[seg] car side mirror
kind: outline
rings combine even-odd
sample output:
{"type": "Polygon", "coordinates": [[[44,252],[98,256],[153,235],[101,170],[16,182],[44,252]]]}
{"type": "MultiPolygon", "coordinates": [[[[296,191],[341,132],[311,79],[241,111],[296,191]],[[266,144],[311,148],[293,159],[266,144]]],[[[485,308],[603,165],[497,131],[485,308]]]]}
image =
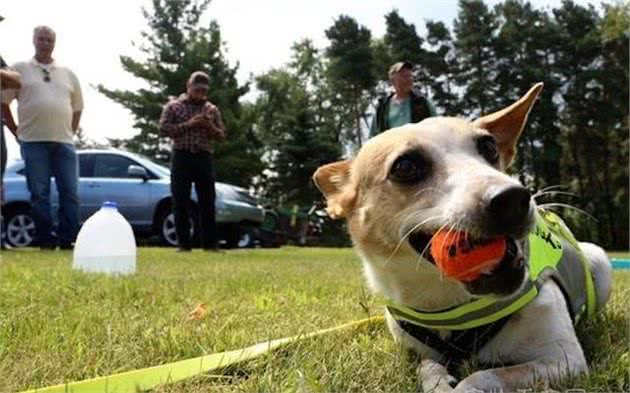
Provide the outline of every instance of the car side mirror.
{"type": "Polygon", "coordinates": [[[149,179],[149,175],[146,169],[140,166],[134,165],[129,165],[127,173],[128,177],[135,178],[140,178],[144,180],[145,181],[149,179]]]}

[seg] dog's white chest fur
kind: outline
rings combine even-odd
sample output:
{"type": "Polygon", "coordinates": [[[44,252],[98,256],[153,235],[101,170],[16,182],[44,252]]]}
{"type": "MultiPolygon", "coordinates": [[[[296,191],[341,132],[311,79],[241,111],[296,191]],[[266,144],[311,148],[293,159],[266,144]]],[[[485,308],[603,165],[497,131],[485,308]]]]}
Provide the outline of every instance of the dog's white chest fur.
{"type": "Polygon", "coordinates": [[[427,311],[440,310],[467,302],[472,298],[457,282],[447,279],[440,275],[436,269],[419,259],[415,263],[399,258],[367,257],[357,248],[358,252],[362,258],[364,271],[369,287],[375,292],[381,294],[390,300],[410,307],[427,311]]]}

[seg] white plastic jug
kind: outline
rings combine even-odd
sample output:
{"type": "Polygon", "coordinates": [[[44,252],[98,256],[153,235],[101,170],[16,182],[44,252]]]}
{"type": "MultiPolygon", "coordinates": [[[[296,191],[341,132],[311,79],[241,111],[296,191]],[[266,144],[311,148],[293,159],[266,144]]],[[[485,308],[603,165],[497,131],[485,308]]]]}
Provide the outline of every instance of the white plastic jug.
{"type": "Polygon", "coordinates": [[[118,212],[116,203],[107,201],[103,203],[101,208],[86,220],[78,234],[74,249],[73,260],[73,268],[88,272],[96,272],[127,275],[135,273],[136,263],[136,242],[131,226],[122,215],[118,212]]]}

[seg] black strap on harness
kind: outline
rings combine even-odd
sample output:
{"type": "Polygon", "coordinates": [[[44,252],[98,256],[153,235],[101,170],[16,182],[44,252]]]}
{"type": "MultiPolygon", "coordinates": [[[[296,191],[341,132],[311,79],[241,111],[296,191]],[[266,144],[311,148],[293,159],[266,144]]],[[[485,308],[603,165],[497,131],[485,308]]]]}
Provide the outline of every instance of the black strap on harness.
{"type": "Polygon", "coordinates": [[[451,336],[446,339],[441,338],[435,331],[403,320],[396,321],[403,330],[419,341],[443,355],[447,361],[447,368],[456,367],[476,353],[490,341],[504,326],[510,317],[508,316],[489,324],[466,330],[453,330],[451,336]]]}

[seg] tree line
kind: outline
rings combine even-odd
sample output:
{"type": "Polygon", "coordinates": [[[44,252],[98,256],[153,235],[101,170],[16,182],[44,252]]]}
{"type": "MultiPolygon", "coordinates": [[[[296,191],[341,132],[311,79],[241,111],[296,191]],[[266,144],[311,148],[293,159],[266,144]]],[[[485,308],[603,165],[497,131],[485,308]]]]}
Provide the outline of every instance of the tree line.
{"type": "Polygon", "coordinates": [[[206,70],[212,79],[209,98],[221,108],[230,137],[215,149],[217,179],[252,188],[271,206],[309,205],[321,198],[310,179],[317,166],[351,155],[365,142],[376,100],[389,89],[385,74],[390,64],[403,59],[415,63],[414,77],[420,90],[434,101],[439,114],[472,118],[502,108],[517,99],[535,83],[542,80],[546,85],[519,143],[517,160],[510,171],[537,194],[537,202],[562,213],[580,238],[591,239],[613,249],[628,249],[628,165],[629,5],[619,1],[597,7],[564,0],[559,8],[539,9],[522,0],[506,0],[491,8],[481,0],[459,0],[457,16],[451,27],[440,21],[427,21],[422,34],[395,9],[383,16],[387,32],[379,38],[349,15],[339,15],[325,31],[327,45],[321,49],[308,39],[293,43],[290,61],[241,84],[235,78],[240,64],[231,65],[224,56],[229,45],[222,40],[219,24],[214,20],[202,27],[200,20],[211,0],[153,0],[151,9],[142,9],[148,25],[137,45],[144,54],[143,59],[120,56],[123,69],[147,82],[147,88],[132,91],[98,86],[100,92],[131,111],[138,134],[130,138],[109,140],[111,145],[143,154],[166,163],[169,158],[169,142],[159,136],[157,122],[164,102],[181,93],[192,70],[206,70]],[[251,90],[258,92],[253,103],[241,99],[251,90]]]}

